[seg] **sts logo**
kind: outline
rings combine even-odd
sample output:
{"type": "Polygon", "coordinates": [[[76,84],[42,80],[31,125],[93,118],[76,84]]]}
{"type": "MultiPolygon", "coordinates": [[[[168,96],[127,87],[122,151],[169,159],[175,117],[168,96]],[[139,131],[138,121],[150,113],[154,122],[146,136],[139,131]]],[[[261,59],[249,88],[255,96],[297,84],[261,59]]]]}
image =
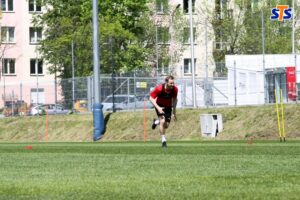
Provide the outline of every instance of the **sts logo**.
{"type": "Polygon", "coordinates": [[[279,20],[277,21],[290,20],[292,17],[292,8],[288,8],[290,7],[287,5],[277,5],[276,8],[272,8],[271,11],[272,15],[271,16],[271,20],[279,20]]]}

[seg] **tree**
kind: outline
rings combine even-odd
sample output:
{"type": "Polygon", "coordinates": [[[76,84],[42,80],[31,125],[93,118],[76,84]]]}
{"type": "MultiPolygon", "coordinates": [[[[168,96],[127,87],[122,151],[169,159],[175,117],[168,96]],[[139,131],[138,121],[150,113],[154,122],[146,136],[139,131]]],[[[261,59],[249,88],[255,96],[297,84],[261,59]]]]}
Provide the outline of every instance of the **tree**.
{"type": "MultiPolygon", "coordinates": [[[[112,73],[113,69],[117,72],[123,73],[132,71],[136,69],[150,70],[151,71],[155,62],[155,24],[153,20],[154,12],[150,5],[155,5],[156,0],[101,0],[99,3],[99,32],[101,74],[106,73],[112,73]]],[[[40,50],[43,56],[51,65],[50,70],[51,73],[58,72],[61,78],[66,78],[71,77],[71,46],[72,40],[75,44],[76,69],[75,76],[86,76],[92,74],[92,2],[89,0],[44,0],[43,5],[48,9],[45,14],[36,16],[34,21],[36,26],[44,27],[44,38],[41,44],[40,50]]],[[[172,53],[173,63],[179,59],[182,46],[177,42],[179,37],[177,29],[180,28],[180,13],[170,9],[175,9],[171,6],[167,9],[164,17],[172,21],[174,31],[173,34],[173,43],[176,47],[172,46],[172,52],[170,49],[171,45],[166,46],[162,45],[160,49],[164,59],[172,53]]],[[[164,2],[169,5],[168,1],[164,2]]]]}
{"type": "Polygon", "coordinates": [[[151,62],[154,68],[158,66],[162,73],[162,69],[165,65],[169,67],[171,71],[170,73],[173,74],[174,72],[174,65],[180,61],[183,52],[185,48],[184,43],[184,28],[186,25],[186,21],[184,18],[183,14],[179,8],[181,4],[173,4],[166,0],[152,0],[149,4],[150,15],[148,16],[153,22],[150,26],[151,34],[155,40],[151,43],[157,45],[157,51],[151,53],[151,62]],[[159,58],[156,61],[156,55],[159,58]]]}
{"type": "MultiPolygon", "coordinates": [[[[72,41],[75,43],[76,66],[75,76],[84,76],[92,74],[92,2],[89,0],[44,0],[43,3],[47,10],[45,14],[36,17],[34,21],[36,26],[44,27],[44,39],[42,40],[40,50],[44,58],[51,64],[50,73],[59,72],[60,78],[67,78],[71,77],[71,45],[72,41]]],[[[151,46],[145,44],[149,44],[148,38],[149,34],[147,24],[151,23],[150,19],[146,17],[149,12],[146,0],[113,0],[103,0],[99,2],[99,28],[100,38],[99,38],[101,57],[100,61],[101,67],[101,73],[112,73],[111,59],[113,59],[116,71],[123,72],[145,67],[145,62],[148,58],[151,51],[151,46]],[[113,39],[113,54],[111,53],[109,43],[109,38],[113,39]]]]}
{"type": "MultiPolygon", "coordinates": [[[[280,4],[284,4],[292,6],[291,0],[283,1],[272,0],[268,1],[254,2],[250,0],[235,0],[234,3],[238,9],[233,10],[229,7],[223,4],[223,8],[221,12],[221,5],[219,4],[215,7],[215,11],[212,16],[213,20],[213,29],[214,27],[216,41],[221,43],[224,48],[214,50],[214,57],[216,62],[225,62],[225,54],[262,54],[262,14],[264,17],[264,33],[265,45],[264,49],[266,54],[277,54],[292,53],[292,44],[291,40],[292,36],[292,21],[286,21],[282,22],[270,20],[271,12],[271,8],[273,8],[280,4]]],[[[294,12],[296,18],[298,15],[294,12]]],[[[296,33],[300,30],[296,29],[296,33]]],[[[299,49],[298,45],[296,49],[299,49]]],[[[297,8],[293,9],[296,11],[297,8]]],[[[296,24],[293,26],[297,27],[296,24]]],[[[297,23],[297,20],[294,21],[297,23]]]]}

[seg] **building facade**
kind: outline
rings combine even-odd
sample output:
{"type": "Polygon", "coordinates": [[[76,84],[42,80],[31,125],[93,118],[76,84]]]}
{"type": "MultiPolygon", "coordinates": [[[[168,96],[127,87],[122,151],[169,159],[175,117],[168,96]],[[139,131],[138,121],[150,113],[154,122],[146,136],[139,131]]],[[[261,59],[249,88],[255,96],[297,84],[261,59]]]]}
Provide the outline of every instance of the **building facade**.
{"type": "Polygon", "coordinates": [[[24,101],[28,104],[42,103],[46,103],[49,101],[53,101],[53,95],[48,95],[46,94],[53,93],[53,87],[45,86],[38,83],[53,82],[54,80],[54,75],[50,75],[47,69],[47,63],[41,57],[38,51],[39,41],[43,39],[42,27],[34,27],[32,20],[35,15],[39,15],[43,13],[42,7],[37,4],[38,0],[1,0],[1,20],[0,24],[1,28],[1,40],[0,53],[1,61],[0,66],[1,70],[0,91],[1,97],[3,101],[0,101],[2,106],[6,102],[19,100],[24,101]]]}
{"type": "Polygon", "coordinates": [[[276,96],[275,91],[277,92],[277,99],[279,99],[279,95],[282,91],[282,98],[283,102],[292,102],[299,101],[300,72],[296,64],[300,62],[300,54],[269,54],[265,55],[226,55],[226,66],[228,69],[228,105],[249,105],[275,103],[276,96]]]}
{"type": "MultiPolygon", "coordinates": [[[[43,59],[38,50],[39,43],[43,38],[43,27],[35,27],[32,21],[34,16],[43,14],[46,11],[38,4],[39,0],[1,0],[1,17],[0,21],[1,31],[1,37],[0,56],[1,60],[0,67],[1,71],[0,82],[0,96],[1,94],[0,108],[7,102],[22,100],[28,104],[47,103],[57,102],[57,97],[55,85],[55,79],[54,75],[49,73],[48,69],[49,65],[43,59]]],[[[195,77],[198,78],[212,77],[215,66],[213,58],[213,51],[215,46],[213,29],[209,19],[214,9],[215,1],[199,0],[192,0],[192,20],[189,14],[189,0],[157,0],[154,8],[158,21],[167,18],[168,20],[157,25],[157,44],[158,48],[162,45],[161,36],[165,30],[171,34],[168,44],[170,59],[166,64],[157,54],[157,75],[162,76],[172,73],[179,78],[185,78],[190,79],[192,76],[192,57],[194,57],[195,77]],[[181,12],[186,22],[184,26],[184,42],[183,47],[176,51],[176,44],[172,42],[172,36],[175,30],[173,23],[173,15],[176,10],[181,12]],[[171,11],[168,14],[164,13],[164,2],[169,3],[171,11]],[[192,50],[191,46],[190,31],[193,26],[194,41],[193,39],[194,46],[192,50]]]]}
{"type": "Polygon", "coordinates": [[[199,0],[191,0],[192,4],[192,17],[190,17],[189,10],[189,0],[173,0],[169,1],[161,0],[156,0],[155,13],[156,11],[155,20],[157,25],[158,43],[158,50],[162,45],[166,45],[166,42],[162,42],[164,33],[167,32],[171,35],[167,39],[167,45],[169,45],[169,54],[170,58],[168,62],[165,62],[160,59],[159,54],[157,57],[158,69],[158,74],[161,76],[171,73],[180,78],[188,78],[192,76],[192,57],[194,57],[194,61],[195,71],[194,69],[195,77],[199,78],[212,77],[215,66],[213,57],[214,41],[214,34],[212,26],[210,23],[215,4],[215,1],[199,0]],[[174,15],[177,10],[182,14],[185,21],[183,35],[184,44],[177,44],[172,37],[174,37],[174,22],[174,15]],[[190,30],[193,26],[193,39],[194,47],[192,50],[190,30]],[[176,49],[177,45],[182,45],[184,46],[176,49]],[[168,4],[168,8],[166,9],[166,4],[168,4]]]}

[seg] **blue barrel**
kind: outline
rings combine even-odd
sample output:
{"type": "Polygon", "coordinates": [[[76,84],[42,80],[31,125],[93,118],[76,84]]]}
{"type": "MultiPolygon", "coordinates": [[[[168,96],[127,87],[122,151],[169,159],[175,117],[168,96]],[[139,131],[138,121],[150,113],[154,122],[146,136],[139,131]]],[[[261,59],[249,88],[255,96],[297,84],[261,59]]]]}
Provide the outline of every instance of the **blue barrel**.
{"type": "Polygon", "coordinates": [[[99,103],[95,103],[93,106],[93,123],[94,127],[93,138],[94,141],[100,140],[103,136],[105,126],[103,114],[102,110],[103,106],[103,105],[99,103]]]}

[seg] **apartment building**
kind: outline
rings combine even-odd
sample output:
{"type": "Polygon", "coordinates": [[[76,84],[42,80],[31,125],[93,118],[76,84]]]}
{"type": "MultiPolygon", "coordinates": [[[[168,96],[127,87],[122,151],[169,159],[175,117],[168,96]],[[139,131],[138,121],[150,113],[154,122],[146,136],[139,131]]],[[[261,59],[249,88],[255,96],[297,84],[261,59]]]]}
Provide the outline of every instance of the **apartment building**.
{"type": "Polygon", "coordinates": [[[53,102],[53,95],[48,95],[54,93],[53,84],[54,86],[54,75],[50,75],[47,69],[47,64],[41,57],[37,49],[40,41],[43,37],[43,32],[42,27],[33,27],[32,20],[35,15],[43,14],[43,10],[41,6],[37,4],[38,0],[1,0],[1,18],[0,22],[1,30],[1,40],[0,53],[1,61],[0,66],[1,70],[0,83],[0,93],[2,101],[0,101],[0,108],[5,102],[21,100],[29,104],[53,102]],[[47,81],[49,84],[44,85],[47,81]]]}
{"type": "Polygon", "coordinates": [[[192,76],[192,57],[194,57],[195,77],[199,78],[212,77],[215,66],[213,55],[213,50],[215,46],[213,29],[209,19],[212,17],[212,13],[215,5],[215,1],[199,0],[192,0],[192,19],[189,14],[189,0],[156,0],[156,5],[155,7],[156,11],[155,20],[157,24],[158,44],[158,48],[167,44],[162,40],[166,39],[165,32],[168,32],[170,35],[167,42],[169,46],[169,54],[170,58],[167,63],[160,59],[160,55],[157,55],[158,65],[158,74],[162,76],[171,73],[180,78],[188,78],[192,76]],[[174,52],[176,49],[172,36],[174,31],[173,24],[173,16],[176,10],[181,10],[186,21],[184,29],[184,36],[183,52],[174,52]],[[194,46],[193,51],[191,48],[190,29],[192,25],[193,29],[194,41],[193,39],[194,46]],[[168,2],[168,11],[165,10],[166,4],[168,2]],[[192,52],[195,54],[192,56],[192,52]]]}
{"type": "MultiPolygon", "coordinates": [[[[44,13],[43,8],[38,4],[38,0],[1,0],[1,17],[0,21],[1,31],[1,36],[0,57],[2,62],[0,64],[1,73],[0,80],[0,93],[1,97],[0,108],[8,101],[15,101],[20,100],[24,101],[28,104],[45,103],[54,103],[55,94],[54,83],[55,76],[49,73],[47,63],[42,57],[38,51],[39,41],[43,40],[43,31],[42,27],[34,27],[32,20],[34,16],[44,13]]],[[[176,49],[171,39],[167,45],[169,45],[171,59],[167,64],[160,59],[160,55],[157,55],[158,63],[158,75],[165,75],[171,73],[178,77],[190,79],[192,75],[192,65],[191,61],[194,56],[195,68],[195,77],[198,78],[212,77],[215,66],[213,58],[213,50],[215,46],[213,28],[208,19],[213,11],[215,5],[215,1],[199,0],[192,0],[192,22],[189,13],[189,0],[167,0],[174,12],[177,9],[181,11],[186,21],[184,29],[184,46],[183,51],[179,52],[171,51],[176,49]],[[194,40],[193,56],[191,47],[190,30],[193,26],[194,40]]],[[[161,36],[165,31],[170,32],[174,31],[172,26],[172,13],[165,14],[164,9],[164,3],[166,0],[157,0],[154,8],[158,21],[165,21],[157,25],[157,31],[158,39],[157,43],[158,47],[163,44],[161,36]],[[169,20],[160,20],[165,18],[169,20]]]]}

